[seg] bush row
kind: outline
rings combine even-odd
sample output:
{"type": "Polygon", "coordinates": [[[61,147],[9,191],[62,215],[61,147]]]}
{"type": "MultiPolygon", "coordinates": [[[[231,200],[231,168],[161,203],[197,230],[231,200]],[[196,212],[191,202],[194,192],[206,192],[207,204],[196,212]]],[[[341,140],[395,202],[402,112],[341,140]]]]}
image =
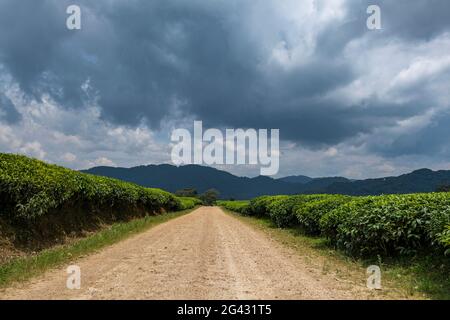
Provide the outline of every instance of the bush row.
{"type": "Polygon", "coordinates": [[[202,205],[202,201],[200,199],[193,197],[178,197],[181,203],[180,208],[181,210],[185,210],[193,208],[197,206],[202,205]]]}
{"type": "Polygon", "coordinates": [[[82,208],[91,213],[107,210],[118,215],[124,214],[131,215],[138,212],[147,214],[158,213],[165,211],[175,211],[195,206],[196,202],[192,200],[182,200],[167,192],[157,189],[146,188],[133,184],[114,179],[86,174],[46,163],[23,156],[7,154],[0,154],[0,197],[1,205],[0,218],[8,220],[25,220],[32,221],[50,214],[61,214],[68,211],[72,208],[82,208]]]}
{"type": "Polygon", "coordinates": [[[23,156],[8,154],[0,154],[0,220],[15,223],[21,223],[27,227],[33,227],[36,222],[51,218],[62,220],[64,215],[71,216],[77,215],[74,219],[81,223],[85,220],[107,212],[110,220],[116,220],[148,214],[156,214],[168,211],[176,211],[191,208],[199,204],[199,200],[187,198],[181,199],[176,197],[170,193],[158,189],[146,188],[119,180],[91,175],[53,165],[23,156]]]}
{"type": "Polygon", "coordinates": [[[389,255],[414,253],[420,250],[434,250],[450,254],[450,193],[429,193],[427,194],[394,195],[359,197],[353,197],[338,195],[306,195],[284,196],[265,196],[256,198],[250,201],[248,205],[240,208],[240,212],[248,215],[267,216],[279,227],[300,226],[307,234],[325,236],[336,247],[345,251],[350,254],[363,256],[376,254],[389,255]]]}
{"type": "Polygon", "coordinates": [[[223,207],[228,210],[236,212],[243,214],[247,214],[246,210],[248,207],[249,202],[247,201],[218,201],[217,203],[218,205],[223,207]]]}

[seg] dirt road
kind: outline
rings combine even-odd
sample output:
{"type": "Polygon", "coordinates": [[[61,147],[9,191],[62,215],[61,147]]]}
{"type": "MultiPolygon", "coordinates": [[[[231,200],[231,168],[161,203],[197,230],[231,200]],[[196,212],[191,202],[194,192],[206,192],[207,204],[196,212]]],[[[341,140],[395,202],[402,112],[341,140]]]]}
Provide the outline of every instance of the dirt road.
{"type": "Polygon", "coordinates": [[[250,226],[216,208],[202,207],[192,213],[172,220],[75,262],[81,269],[81,290],[70,290],[66,288],[66,268],[53,270],[28,282],[0,291],[0,298],[5,299],[363,299],[369,297],[369,290],[363,286],[350,285],[337,281],[332,274],[325,274],[318,268],[306,263],[297,253],[269,238],[265,233],[250,226]]]}

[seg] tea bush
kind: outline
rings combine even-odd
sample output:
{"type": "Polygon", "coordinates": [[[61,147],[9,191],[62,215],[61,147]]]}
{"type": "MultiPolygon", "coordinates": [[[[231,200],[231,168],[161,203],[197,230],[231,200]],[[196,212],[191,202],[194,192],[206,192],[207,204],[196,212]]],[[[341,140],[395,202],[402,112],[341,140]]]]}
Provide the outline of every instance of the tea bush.
{"type": "Polygon", "coordinates": [[[352,201],[333,210],[323,216],[320,223],[322,232],[339,248],[356,255],[384,254],[384,255],[413,253],[420,249],[436,246],[441,246],[441,239],[445,226],[445,222],[449,218],[450,200],[449,194],[441,193],[431,193],[429,194],[399,195],[388,195],[376,197],[366,197],[352,201]]]}
{"type": "Polygon", "coordinates": [[[295,214],[296,210],[300,207],[305,205],[309,202],[313,201],[327,197],[328,196],[322,195],[295,195],[293,196],[281,196],[272,198],[266,208],[268,214],[275,224],[279,227],[290,227],[298,224],[298,220],[295,214]]]}
{"type": "Polygon", "coordinates": [[[244,215],[247,215],[247,210],[249,205],[249,201],[220,201],[219,200],[218,205],[223,207],[228,210],[240,213],[244,215]]]}
{"type": "Polygon", "coordinates": [[[268,215],[268,205],[273,201],[280,198],[281,197],[286,197],[284,196],[262,196],[255,198],[250,201],[247,211],[247,215],[259,216],[263,216],[268,215]]]}
{"type": "Polygon", "coordinates": [[[5,219],[33,220],[51,213],[58,214],[73,207],[82,207],[92,213],[106,209],[110,209],[118,215],[135,212],[158,213],[162,211],[172,211],[182,209],[182,201],[170,193],[157,189],[146,188],[133,184],[114,179],[86,174],[46,163],[23,156],[8,154],[0,154],[0,182],[1,216],[5,219]]]}
{"type": "Polygon", "coordinates": [[[225,206],[231,210],[254,216],[268,216],[279,227],[290,227],[298,225],[308,234],[327,237],[334,246],[345,251],[350,254],[363,256],[379,254],[384,255],[412,254],[420,250],[433,250],[450,254],[450,193],[429,193],[427,194],[392,195],[358,197],[353,197],[338,195],[305,195],[283,196],[262,196],[251,200],[248,205],[238,203],[225,206]]]}
{"type": "Polygon", "coordinates": [[[444,231],[442,233],[440,239],[440,244],[445,248],[446,248],[445,254],[450,256],[450,225],[448,225],[444,231]]]}
{"type": "Polygon", "coordinates": [[[202,205],[202,201],[200,199],[193,197],[178,197],[178,198],[181,202],[180,210],[185,210],[193,208],[197,206],[202,205]]]}
{"type": "Polygon", "coordinates": [[[348,196],[334,195],[330,195],[313,201],[307,202],[302,205],[297,207],[295,214],[299,222],[300,226],[302,226],[306,233],[313,235],[318,235],[321,233],[320,224],[320,220],[323,215],[354,199],[348,196]]]}

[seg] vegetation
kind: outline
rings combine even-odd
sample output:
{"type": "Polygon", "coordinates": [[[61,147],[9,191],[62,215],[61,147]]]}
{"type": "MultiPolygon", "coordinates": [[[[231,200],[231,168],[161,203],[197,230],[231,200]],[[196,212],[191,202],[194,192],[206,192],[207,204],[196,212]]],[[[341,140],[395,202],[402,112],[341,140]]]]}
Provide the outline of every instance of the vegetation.
{"type": "Polygon", "coordinates": [[[243,203],[236,205],[231,202],[224,202],[220,203],[226,208],[248,215],[269,217],[277,227],[299,227],[308,234],[322,236],[328,239],[329,243],[353,256],[387,256],[410,255],[420,252],[432,252],[436,254],[450,254],[450,193],[429,193],[423,194],[353,197],[332,195],[263,196],[251,200],[247,206],[243,203]]]}
{"type": "Polygon", "coordinates": [[[441,185],[437,187],[436,192],[450,192],[450,185],[441,185]]]}
{"type": "Polygon", "coordinates": [[[90,173],[115,178],[136,183],[143,186],[156,186],[161,189],[175,192],[187,186],[202,191],[212,187],[220,191],[222,200],[234,198],[240,200],[251,199],[263,195],[317,194],[339,194],[355,196],[360,196],[390,194],[405,194],[429,192],[433,192],[440,186],[450,185],[450,170],[433,171],[425,169],[418,170],[401,176],[362,180],[351,180],[341,177],[311,178],[303,176],[297,176],[274,179],[259,176],[254,178],[238,177],[227,172],[214,169],[210,167],[194,166],[148,165],[131,168],[119,168],[103,167],[92,168],[86,172],[90,173]]]}
{"type": "Polygon", "coordinates": [[[354,198],[340,195],[332,195],[330,196],[322,197],[315,200],[309,201],[300,206],[295,210],[295,214],[298,220],[298,223],[303,226],[306,233],[312,235],[320,235],[321,231],[320,226],[320,221],[324,213],[332,211],[337,208],[346,203],[351,201],[354,198]]]}
{"type": "Polygon", "coordinates": [[[245,214],[245,209],[248,207],[249,201],[236,201],[232,200],[234,201],[218,201],[218,205],[223,207],[231,211],[237,212],[243,214],[245,214]]]}
{"type": "Polygon", "coordinates": [[[275,239],[297,251],[300,257],[308,262],[314,261],[315,266],[322,267],[322,273],[333,273],[339,281],[365,284],[367,278],[365,270],[369,265],[378,265],[382,271],[382,290],[373,293],[376,298],[390,299],[407,298],[419,299],[423,298],[438,299],[450,299],[450,265],[446,256],[427,254],[417,254],[413,256],[381,257],[377,256],[357,259],[344,254],[339,250],[332,250],[324,237],[315,237],[305,234],[304,230],[297,226],[289,228],[277,228],[268,216],[257,217],[240,214],[235,214],[237,218],[244,222],[259,228],[269,234],[271,238],[275,239]]]}
{"type": "Polygon", "coordinates": [[[200,199],[193,197],[178,197],[181,203],[180,208],[181,210],[185,210],[190,209],[196,206],[202,205],[202,201],[200,199]]]}
{"type": "Polygon", "coordinates": [[[400,288],[409,295],[419,293],[435,299],[450,299],[450,193],[429,193],[427,194],[393,195],[358,197],[335,195],[262,196],[248,201],[231,202],[225,201],[218,203],[226,209],[240,213],[243,219],[247,219],[251,216],[259,219],[249,219],[264,225],[266,229],[272,225],[277,231],[271,231],[296,248],[308,246],[330,257],[365,266],[373,264],[379,265],[383,272],[383,283],[387,282],[394,288],[400,288]],[[339,249],[330,251],[330,246],[339,249]]]}
{"type": "Polygon", "coordinates": [[[175,193],[176,196],[181,197],[189,197],[194,198],[198,196],[198,193],[196,189],[194,188],[184,188],[186,189],[177,190],[175,193]]]}
{"type": "Polygon", "coordinates": [[[133,184],[109,178],[96,176],[82,173],[50,164],[23,156],[8,154],[0,154],[0,232],[3,241],[7,239],[15,247],[23,247],[39,250],[57,243],[63,243],[66,236],[82,236],[88,231],[94,231],[112,223],[172,211],[177,211],[191,208],[198,204],[200,200],[189,198],[179,198],[167,192],[158,189],[146,188],[133,184]]]}
{"type": "Polygon", "coordinates": [[[216,200],[217,201],[219,196],[219,192],[217,190],[213,189],[209,189],[204,193],[201,195],[200,194],[200,199],[204,205],[208,206],[212,206],[216,204],[216,200]]]}

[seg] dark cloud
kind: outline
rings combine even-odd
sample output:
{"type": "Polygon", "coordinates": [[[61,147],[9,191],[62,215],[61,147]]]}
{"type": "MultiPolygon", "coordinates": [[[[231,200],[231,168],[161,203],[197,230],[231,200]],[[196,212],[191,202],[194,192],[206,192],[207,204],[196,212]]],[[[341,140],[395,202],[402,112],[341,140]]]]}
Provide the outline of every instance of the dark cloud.
{"type": "Polygon", "coordinates": [[[370,146],[373,151],[388,157],[395,157],[409,155],[411,156],[416,155],[434,155],[437,160],[438,158],[447,159],[450,155],[450,148],[448,144],[448,138],[450,134],[450,115],[448,111],[437,113],[427,119],[428,124],[425,126],[418,125],[416,129],[406,131],[401,134],[390,139],[387,136],[383,143],[373,144],[370,146]]]}
{"type": "Polygon", "coordinates": [[[412,1],[406,0],[388,1],[381,2],[382,15],[384,16],[385,24],[384,28],[388,34],[394,34],[400,37],[410,39],[423,39],[428,40],[441,33],[450,31],[450,1],[440,0],[418,0],[412,1]]]}
{"type": "MultiPolygon", "coordinates": [[[[423,110],[427,95],[417,100],[415,104],[388,103],[375,99],[366,105],[349,105],[337,98],[325,97],[328,93],[347,85],[359,77],[353,69],[353,61],[342,57],[343,51],[350,41],[363,37],[368,32],[365,26],[367,1],[348,1],[346,18],[338,24],[331,23],[319,31],[312,55],[306,63],[286,68],[269,62],[271,50],[279,42],[285,44],[288,58],[290,50],[296,46],[295,37],[289,36],[290,24],[279,24],[280,17],[261,16],[258,22],[263,30],[268,25],[273,31],[270,41],[249,32],[247,22],[254,12],[252,5],[244,1],[122,1],[28,1],[0,0],[0,62],[29,98],[39,99],[46,93],[65,108],[80,108],[98,98],[103,118],[113,123],[135,126],[144,121],[154,128],[158,128],[162,119],[178,109],[185,116],[191,116],[204,121],[209,126],[280,128],[284,139],[300,142],[313,147],[336,144],[359,134],[368,133],[381,126],[386,126],[423,110]],[[83,22],[81,31],[70,31],[65,28],[65,8],[75,2],[83,7],[83,22]]],[[[382,9],[383,31],[374,41],[387,41],[391,36],[413,42],[432,38],[449,29],[450,2],[444,0],[402,1],[378,1],[382,9]]],[[[327,6],[325,1],[317,1],[317,6],[327,6]]]]}
{"type": "Polygon", "coordinates": [[[8,123],[10,124],[14,124],[18,123],[21,119],[21,115],[17,110],[11,100],[7,97],[4,94],[0,93],[0,119],[4,120],[8,123]]]}

